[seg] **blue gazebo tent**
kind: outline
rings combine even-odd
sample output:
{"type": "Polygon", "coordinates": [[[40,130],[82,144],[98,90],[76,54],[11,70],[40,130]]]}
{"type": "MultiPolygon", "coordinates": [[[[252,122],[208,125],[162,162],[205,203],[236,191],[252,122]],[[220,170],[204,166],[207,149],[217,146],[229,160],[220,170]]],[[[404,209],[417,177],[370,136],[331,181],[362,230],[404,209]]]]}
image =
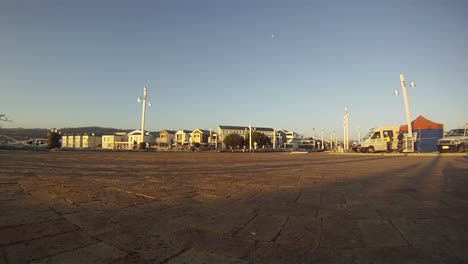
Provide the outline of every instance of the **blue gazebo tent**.
{"type": "MultiPolygon", "coordinates": [[[[412,121],[412,127],[413,133],[417,131],[417,138],[415,142],[415,150],[419,152],[433,152],[437,151],[437,140],[443,137],[443,131],[444,127],[443,124],[436,123],[427,119],[423,116],[419,115],[416,119],[412,121]]],[[[406,124],[399,129],[405,133],[408,131],[408,126],[406,124]]]]}

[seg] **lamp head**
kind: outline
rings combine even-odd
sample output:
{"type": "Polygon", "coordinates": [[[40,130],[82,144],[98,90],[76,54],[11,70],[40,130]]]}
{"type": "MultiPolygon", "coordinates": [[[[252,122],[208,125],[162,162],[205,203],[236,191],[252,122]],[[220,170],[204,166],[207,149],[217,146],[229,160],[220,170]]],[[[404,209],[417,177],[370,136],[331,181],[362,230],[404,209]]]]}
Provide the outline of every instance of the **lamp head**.
{"type": "Polygon", "coordinates": [[[139,96],[137,99],[138,102],[141,102],[141,98],[139,96]]]}

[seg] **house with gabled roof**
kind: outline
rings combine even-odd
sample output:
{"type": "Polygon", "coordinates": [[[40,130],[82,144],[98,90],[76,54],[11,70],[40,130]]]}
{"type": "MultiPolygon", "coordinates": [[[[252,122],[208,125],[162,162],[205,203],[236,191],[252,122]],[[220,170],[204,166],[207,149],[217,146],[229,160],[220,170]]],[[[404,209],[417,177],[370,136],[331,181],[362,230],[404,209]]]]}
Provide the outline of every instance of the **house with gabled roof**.
{"type": "Polygon", "coordinates": [[[187,130],[183,129],[179,129],[175,134],[175,138],[174,142],[176,145],[180,145],[189,144],[190,142],[190,135],[192,131],[187,130]]]}
{"type": "Polygon", "coordinates": [[[160,132],[159,139],[157,140],[158,146],[159,148],[164,149],[170,149],[171,147],[174,143],[176,131],[172,130],[164,130],[160,132]]]}
{"type": "Polygon", "coordinates": [[[212,131],[200,129],[195,129],[195,130],[191,132],[190,143],[192,145],[198,144],[203,145],[207,145],[209,142],[210,137],[211,133],[210,132],[212,131]]]}

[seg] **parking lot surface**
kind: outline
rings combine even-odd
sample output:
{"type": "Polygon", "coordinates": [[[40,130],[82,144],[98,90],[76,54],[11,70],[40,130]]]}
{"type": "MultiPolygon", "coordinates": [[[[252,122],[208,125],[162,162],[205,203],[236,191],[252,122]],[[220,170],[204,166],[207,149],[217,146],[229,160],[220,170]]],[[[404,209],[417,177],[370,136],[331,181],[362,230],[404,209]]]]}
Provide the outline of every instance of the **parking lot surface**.
{"type": "Polygon", "coordinates": [[[468,159],[466,155],[445,156],[391,155],[332,155],[325,153],[292,154],[288,153],[188,153],[120,152],[46,152],[0,151],[0,263],[250,263],[468,263],[468,159]]]}

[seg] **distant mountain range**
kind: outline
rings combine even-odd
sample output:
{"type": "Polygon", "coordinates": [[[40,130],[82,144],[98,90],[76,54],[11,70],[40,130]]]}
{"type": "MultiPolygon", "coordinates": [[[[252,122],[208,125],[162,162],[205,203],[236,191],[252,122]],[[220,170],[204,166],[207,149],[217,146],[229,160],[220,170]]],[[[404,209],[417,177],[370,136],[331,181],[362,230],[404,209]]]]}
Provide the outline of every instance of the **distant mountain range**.
{"type": "MultiPolygon", "coordinates": [[[[50,129],[45,129],[35,128],[31,129],[17,128],[0,128],[0,135],[4,135],[18,140],[21,140],[29,138],[47,138],[47,135],[50,129]]],[[[95,135],[99,135],[112,134],[118,132],[125,132],[127,133],[133,131],[128,129],[105,128],[96,126],[90,127],[65,128],[58,129],[63,134],[86,134],[84,133],[90,134],[94,133],[95,135]]]]}

